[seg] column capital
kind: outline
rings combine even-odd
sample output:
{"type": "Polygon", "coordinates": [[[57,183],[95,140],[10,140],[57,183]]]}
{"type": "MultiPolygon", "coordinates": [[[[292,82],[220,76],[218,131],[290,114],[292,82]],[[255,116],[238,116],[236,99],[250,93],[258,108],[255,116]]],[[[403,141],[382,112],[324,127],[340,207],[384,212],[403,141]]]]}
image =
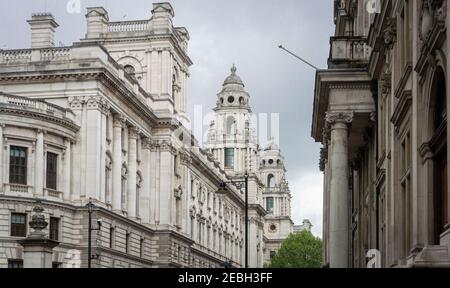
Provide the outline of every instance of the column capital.
{"type": "Polygon", "coordinates": [[[118,127],[123,128],[125,126],[126,122],[126,117],[120,114],[118,114],[114,116],[113,125],[114,127],[118,127]]]}
{"type": "Polygon", "coordinates": [[[328,124],[332,125],[340,123],[346,124],[350,124],[353,122],[354,114],[352,111],[341,111],[337,112],[327,112],[326,115],[325,119],[328,124]]]}
{"type": "Polygon", "coordinates": [[[128,130],[129,134],[129,138],[131,141],[131,139],[135,140],[137,139],[139,135],[139,129],[133,126],[131,128],[130,126],[128,130]]]}

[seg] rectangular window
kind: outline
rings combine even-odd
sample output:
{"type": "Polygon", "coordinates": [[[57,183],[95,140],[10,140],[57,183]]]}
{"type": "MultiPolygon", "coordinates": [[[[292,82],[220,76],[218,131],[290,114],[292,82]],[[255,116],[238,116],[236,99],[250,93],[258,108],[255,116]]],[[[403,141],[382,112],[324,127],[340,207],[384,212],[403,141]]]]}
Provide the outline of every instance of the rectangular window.
{"type": "Polygon", "coordinates": [[[12,213],[11,216],[11,236],[14,237],[26,237],[27,223],[26,225],[27,216],[26,214],[16,213],[12,213]]]}
{"type": "Polygon", "coordinates": [[[267,212],[271,213],[273,212],[274,202],[274,198],[272,197],[268,197],[266,200],[266,208],[267,212]]]}
{"type": "Polygon", "coordinates": [[[57,269],[58,268],[62,268],[62,263],[58,262],[53,262],[52,264],[52,268],[57,269]]]}
{"type": "Polygon", "coordinates": [[[12,259],[8,260],[8,268],[12,269],[23,268],[23,260],[10,260],[12,259]]]}
{"type": "Polygon", "coordinates": [[[130,233],[126,233],[126,240],[125,238],[126,242],[125,244],[126,246],[126,253],[129,254],[130,250],[130,233]]]}
{"type": "Polygon", "coordinates": [[[46,181],[46,186],[48,189],[57,190],[57,169],[58,155],[53,153],[48,152],[47,155],[47,160],[46,181]]]}
{"type": "Polygon", "coordinates": [[[59,218],[51,217],[50,218],[49,229],[50,239],[55,241],[59,241],[59,230],[60,220],[59,218]]]}
{"type": "Polygon", "coordinates": [[[109,248],[113,249],[114,248],[114,244],[115,230],[112,226],[110,229],[109,238],[109,248]]]}
{"type": "Polygon", "coordinates": [[[140,243],[140,258],[143,258],[144,256],[144,243],[145,243],[143,238],[141,238],[140,243]]]}
{"type": "Polygon", "coordinates": [[[14,146],[10,146],[10,175],[9,182],[12,184],[18,184],[27,185],[27,148],[14,146]]]}
{"type": "Polygon", "coordinates": [[[234,148],[226,148],[225,151],[225,168],[234,168],[234,148]]]}

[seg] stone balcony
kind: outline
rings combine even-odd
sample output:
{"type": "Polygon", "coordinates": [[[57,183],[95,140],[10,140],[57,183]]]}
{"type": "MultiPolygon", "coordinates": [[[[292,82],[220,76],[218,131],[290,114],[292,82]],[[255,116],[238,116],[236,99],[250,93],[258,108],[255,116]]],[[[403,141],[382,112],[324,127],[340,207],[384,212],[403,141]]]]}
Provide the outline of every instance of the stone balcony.
{"type": "Polygon", "coordinates": [[[367,67],[371,53],[371,48],[367,44],[367,37],[349,37],[346,36],[342,37],[330,37],[330,55],[328,61],[328,65],[330,69],[337,68],[362,68],[367,67]]]}
{"type": "Polygon", "coordinates": [[[27,97],[17,96],[12,95],[4,94],[0,92],[0,106],[7,108],[16,109],[26,110],[30,112],[34,112],[43,114],[59,118],[73,122],[75,116],[71,110],[62,108],[58,106],[51,104],[41,100],[31,99],[27,97]]]}

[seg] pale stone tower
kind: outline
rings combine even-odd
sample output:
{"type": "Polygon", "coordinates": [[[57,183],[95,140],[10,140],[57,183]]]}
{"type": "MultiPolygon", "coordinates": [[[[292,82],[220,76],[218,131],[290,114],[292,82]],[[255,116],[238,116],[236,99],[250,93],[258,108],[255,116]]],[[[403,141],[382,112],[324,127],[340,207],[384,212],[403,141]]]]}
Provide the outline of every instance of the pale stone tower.
{"type": "Polygon", "coordinates": [[[265,257],[265,261],[268,263],[278,250],[283,242],[293,231],[293,223],[291,219],[291,195],[288,183],[286,179],[286,170],[284,164],[284,159],[278,146],[272,141],[266,148],[261,159],[259,172],[260,178],[264,182],[265,186],[263,194],[264,204],[268,214],[265,218],[265,234],[266,238],[265,257]]]}
{"type": "Polygon", "coordinates": [[[263,263],[263,249],[264,243],[263,238],[264,214],[262,194],[263,183],[259,180],[258,171],[258,147],[256,133],[251,124],[252,112],[249,104],[250,96],[245,90],[245,86],[240,77],[236,74],[237,69],[234,65],[231,69],[231,74],[224,80],[222,91],[218,94],[217,106],[213,109],[215,112],[215,119],[211,124],[206,145],[207,150],[214,156],[215,160],[219,162],[220,167],[229,175],[232,180],[242,180],[246,171],[249,175],[249,251],[250,256],[249,263],[250,267],[261,267],[263,263]]]}

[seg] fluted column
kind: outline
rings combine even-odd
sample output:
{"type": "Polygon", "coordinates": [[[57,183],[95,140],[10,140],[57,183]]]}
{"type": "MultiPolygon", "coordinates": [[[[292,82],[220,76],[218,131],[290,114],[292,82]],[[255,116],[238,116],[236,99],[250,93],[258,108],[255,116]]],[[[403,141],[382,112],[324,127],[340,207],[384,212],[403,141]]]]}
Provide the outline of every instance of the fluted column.
{"type": "Polygon", "coordinates": [[[330,268],[345,268],[349,267],[349,203],[349,169],[348,146],[349,125],[353,119],[353,113],[349,112],[335,112],[333,113],[327,113],[326,118],[327,123],[331,126],[331,131],[330,156],[331,160],[330,203],[330,215],[329,213],[330,221],[330,268]]]}
{"type": "Polygon", "coordinates": [[[113,126],[113,172],[112,170],[113,178],[113,190],[112,205],[113,211],[117,211],[122,212],[121,201],[121,193],[122,187],[121,183],[122,179],[122,170],[121,172],[122,166],[122,130],[124,123],[124,119],[119,116],[115,116],[113,126]]]}
{"type": "Polygon", "coordinates": [[[136,211],[137,200],[136,197],[136,193],[137,161],[137,140],[138,136],[136,128],[132,127],[129,128],[128,147],[128,162],[129,173],[127,182],[128,186],[127,192],[128,198],[127,204],[128,218],[137,218],[136,211]]]}
{"type": "Polygon", "coordinates": [[[43,191],[44,171],[44,132],[41,130],[37,130],[36,142],[35,157],[35,195],[43,195],[43,191]]]}

